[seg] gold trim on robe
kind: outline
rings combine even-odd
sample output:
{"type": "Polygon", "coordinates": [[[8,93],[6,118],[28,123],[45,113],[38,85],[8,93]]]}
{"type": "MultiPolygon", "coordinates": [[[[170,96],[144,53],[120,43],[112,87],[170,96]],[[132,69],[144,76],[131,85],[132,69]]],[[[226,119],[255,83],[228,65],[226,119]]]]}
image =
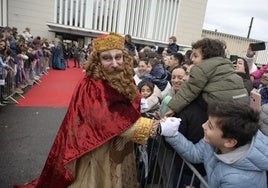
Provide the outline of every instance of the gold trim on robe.
{"type": "Polygon", "coordinates": [[[135,124],[135,131],[133,136],[131,140],[139,144],[145,144],[147,141],[150,134],[151,128],[152,128],[153,120],[148,118],[142,117],[138,119],[138,120],[135,124]]]}

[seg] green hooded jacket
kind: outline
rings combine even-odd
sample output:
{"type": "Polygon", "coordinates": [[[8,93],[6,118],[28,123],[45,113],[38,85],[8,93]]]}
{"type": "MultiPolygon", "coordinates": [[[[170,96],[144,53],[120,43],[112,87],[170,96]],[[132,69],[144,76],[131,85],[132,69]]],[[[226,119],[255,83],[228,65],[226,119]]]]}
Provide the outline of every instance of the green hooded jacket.
{"type": "Polygon", "coordinates": [[[184,83],[181,87],[179,91],[175,94],[168,104],[169,108],[177,113],[179,112],[192,101],[200,95],[198,94],[202,94],[203,99],[208,103],[214,100],[236,100],[243,103],[248,103],[248,93],[244,86],[242,78],[235,72],[233,65],[228,59],[221,57],[214,57],[205,60],[199,64],[192,67],[190,72],[190,76],[189,80],[184,83]]]}

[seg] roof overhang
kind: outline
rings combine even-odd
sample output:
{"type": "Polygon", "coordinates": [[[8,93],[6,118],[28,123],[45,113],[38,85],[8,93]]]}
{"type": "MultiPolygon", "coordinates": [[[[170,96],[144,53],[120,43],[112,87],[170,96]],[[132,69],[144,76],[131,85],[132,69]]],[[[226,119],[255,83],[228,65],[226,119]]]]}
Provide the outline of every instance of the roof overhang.
{"type": "MultiPolygon", "coordinates": [[[[71,26],[47,22],[48,28],[49,26],[49,31],[54,32],[70,34],[82,36],[86,37],[90,37],[95,38],[102,34],[106,34],[107,32],[100,31],[98,30],[89,29],[78,27],[71,26]]],[[[168,44],[168,42],[164,41],[160,41],[149,39],[144,38],[132,37],[132,41],[137,44],[149,45],[152,46],[157,45],[162,47],[166,47],[168,44]]]]}

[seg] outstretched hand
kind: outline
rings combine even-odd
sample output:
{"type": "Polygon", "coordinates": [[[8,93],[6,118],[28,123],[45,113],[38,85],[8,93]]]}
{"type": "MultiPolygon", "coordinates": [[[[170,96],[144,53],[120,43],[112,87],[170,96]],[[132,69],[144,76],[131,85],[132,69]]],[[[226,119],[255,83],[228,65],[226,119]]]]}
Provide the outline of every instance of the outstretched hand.
{"type": "Polygon", "coordinates": [[[178,131],[181,120],[180,118],[170,117],[166,117],[168,118],[163,118],[161,121],[160,126],[161,124],[161,135],[166,136],[174,136],[178,135],[178,131]]]}

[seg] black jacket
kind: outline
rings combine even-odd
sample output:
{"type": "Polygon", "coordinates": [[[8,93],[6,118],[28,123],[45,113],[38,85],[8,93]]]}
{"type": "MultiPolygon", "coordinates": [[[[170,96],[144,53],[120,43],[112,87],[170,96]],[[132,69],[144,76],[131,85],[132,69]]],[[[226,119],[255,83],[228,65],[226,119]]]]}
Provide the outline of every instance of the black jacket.
{"type": "Polygon", "coordinates": [[[176,44],[176,43],[172,43],[168,45],[168,49],[167,52],[170,53],[177,53],[179,50],[179,45],[176,44]]]}

